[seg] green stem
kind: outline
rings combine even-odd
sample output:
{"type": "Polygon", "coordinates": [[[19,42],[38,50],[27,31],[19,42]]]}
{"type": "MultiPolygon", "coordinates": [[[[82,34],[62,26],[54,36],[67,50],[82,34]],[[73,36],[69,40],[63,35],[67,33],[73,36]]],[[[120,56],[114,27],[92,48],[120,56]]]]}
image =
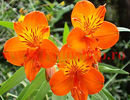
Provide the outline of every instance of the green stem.
{"type": "MultiPolygon", "coordinates": [[[[105,85],[104,84],[104,88],[105,88],[115,79],[118,74],[117,72],[105,85]]],[[[130,64],[130,61],[129,61],[120,69],[122,70],[128,65],[130,64]]]]}

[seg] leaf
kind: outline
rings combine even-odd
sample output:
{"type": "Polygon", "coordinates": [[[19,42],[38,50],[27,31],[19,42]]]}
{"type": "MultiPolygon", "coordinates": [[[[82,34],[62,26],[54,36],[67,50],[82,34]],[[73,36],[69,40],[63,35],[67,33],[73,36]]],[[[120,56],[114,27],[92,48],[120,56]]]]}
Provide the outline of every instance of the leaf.
{"type": "MultiPolygon", "coordinates": [[[[95,95],[92,95],[92,100],[106,100],[104,99],[103,99],[101,95],[97,94],[93,94],[95,95]]],[[[107,98],[107,100],[108,100],[108,99],[107,98]]]]}
{"type": "Polygon", "coordinates": [[[126,74],[130,74],[128,72],[118,68],[114,67],[114,66],[103,63],[99,63],[99,69],[101,72],[112,73],[126,74]]]}
{"type": "Polygon", "coordinates": [[[103,56],[103,55],[111,50],[111,48],[104,50],[101,51],[101,56],[103,56]]]}
{"type": "Polygon", "coordinates": [[[130,32],[130,29],[123,27],[117,27],[120,33],[121,32],[130,32]]]}
{"type": "Polygon", "coordinates": [[[43,82],[45,79],[45,69],[41,68],[40,72],[38,74],[35,79],[35,80],[32,81],[28,88],[20,99],[18,96],[17,100],[25,100],[29,97],[30,97],[33,92],[40,87],[43,82]]]}
{"type": "Polygon", "coordinates": [[[53,94],[52,96],[52,100],[66,100],[67,96],[57,96],[53,94]]]}
{"type": "Polygon", "coordinates": [[[29,83],[25,88],[24,86],[24,88],[20,94],[19,95],[17,99],[17,100],[21,100],[21,99],[24,95],[25,93],[28,89],[30,85],[29,83]]]}
{"type": "Polygon", "coordinates": [[[11,29],[15,29],[13,27],[13,22],[4,21],[0,21],[0,25],[11,29]]]}
{"type": "Polygon", "coordinates": [[[19,68],[16,72],[15,72],[13,76],[11,76],[8,80],[3,83],[2,84],[0,88],[0,95],[4,94],[6,92],[17,85],[26,78],[25,72],[24,71],[24,67],[19,68]]]}
{"type": "Polygon", "coordinates": [[[66,42],[69,32],[69,26],[68,28],[67,22],[65,22],[63,35],[63,44],[67,43],[67,40],[66,42]]]}
{"type": "Polygon", "coordinates": [[[108,98],[110,100],[115,100],[115,99],[108,90],[104,88],[103,90],[102,88],[102,92],[104,92],[104,93],[108,98]]]}
{"type": "Polygon", "coordinates": [[[49,83],[46,81],[44,81],[39,89],[39,90],[36,95],[34,99],[35,100],[43,100],[43,99],[46,95],[47,93],[50,89],[49,83]]]}
{"type": "Polygon", "coordinates": [[[71,92],[70,92],[67,94],[68,100],[74,100],[72,96],[71,97],[71,92]]]}
{"type": "Polygon", "coordinates": [[[109,91],[103,88],[99,93],[92,95],[92,100],[116,100],[114,98],[109,91]]]}
{"type": "MultiPolygon", "coordinates": [[[[109,82],[108,80],[104,86],[105,89],[108,85],[109,86],[110,83],[115,79],[118,74],[119,73],[115,73],[111,79],[109,79],[109,82]]],[[[122,70],[127,66],[130,64],[130,61],[129,61],[120,69],[122,70]]]]}

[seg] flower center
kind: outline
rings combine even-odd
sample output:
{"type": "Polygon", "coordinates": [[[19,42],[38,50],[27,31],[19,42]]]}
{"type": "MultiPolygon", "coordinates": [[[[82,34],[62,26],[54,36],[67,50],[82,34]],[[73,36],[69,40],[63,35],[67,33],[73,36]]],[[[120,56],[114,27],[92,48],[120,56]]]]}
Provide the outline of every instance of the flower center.
{"type": "Polygon", "coordinates": [[[41,43],[43,40],[44,39],[48,38],[49,34],[49,27],[41,26],[36,27],[32,28],[33,27],[25,27],[27,26],[24,27],[22,32],[24,33],[20,34],[19,33],[19,37],[22,42],[24,42],[31,47],[38,47],[41,43]]]}
{"type": "Polygon", "coordinates": [[[65,60],[65,68],[63,68],[64,72],[65,75],[69,77],[73,77],[71,78],[76,79],[81,75],[84,74],[90,69],[90,65],[86,63],[87,62],[81,59],[68,59],[70,60],[65,60]]]}

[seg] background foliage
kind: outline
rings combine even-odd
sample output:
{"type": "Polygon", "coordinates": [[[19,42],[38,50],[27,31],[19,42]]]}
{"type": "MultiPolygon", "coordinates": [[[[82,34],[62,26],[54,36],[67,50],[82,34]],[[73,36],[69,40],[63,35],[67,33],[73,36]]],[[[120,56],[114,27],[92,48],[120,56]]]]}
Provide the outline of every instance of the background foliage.
{"type": "MultiPolygon", "coordinates": [[[[13,29],[13,24],[8,22],[13,22],[18,20],[19,19],[21,15],[25,15],[29,12],[36,10],[43,11],[46,15],[47,19],[48,19],[51,30],[51,34],[50,39],[51,40],[60,48],[62,45],[62,39],[64,45],[68,33],[72,28],[70,17],[72,9],[73,9],[74,5],[79,0],[63,1],[65,2],[58,0],[1,0],[0,3],[0,26],[0,40],[0,84],[1,88],[0,89],[0,98],[3,100],[38,100],[73,100],[70,93],[66,96],[60,97],[53,95],[49,87],[49,85],[47,81],[45,81],[45,74],[44,76],[45,70],[43,69],[41,70],[34,81],[30,84],[28,80],[26,78],[23,67],[17,67],[12,65],[5,60],[2,54],[3,46],[6,40],[16,35],[16,34],[13,29]]],[[[119,26],[120,35],[120,38],[118,42],[115,46],[110,49],[103,51],[101,51],[106,53],[106,59],[103,54],[102,57],[100,65],[99,63],[99,68],[102,73],[103,71],[104,77],[105,75],[106,83],[104,89],[99,93],[92,96],[89,96],[88,100],[91,98],[91,100],[130,100],[130,77],[128,73],[129,71],[130,73],[130,67],[128,67],[128,66],[130,62],[130,51],[129,53],[130,47],[130,30],[125,28],[120,28],[121,27],[125,27],[130,28],[130,18],[130,4],[129,0],[91,0],[96,6],[97,7],[101,4],[107,3],[106,7],[107,11],[106,15],[105,20],[109,21],[119,26]],[[124,59],[120,59],[119,60],[119,55],[120,51],[124,53],[125,57],[124,59]],[[114,59],[112,59],[112,53],[116,54],[114,59]],[[102,64],[102,63],[106,63],[107,64],[102,64]]],[[[122,55],[121,54],[121,58],[124,56],[122,55]]]]}

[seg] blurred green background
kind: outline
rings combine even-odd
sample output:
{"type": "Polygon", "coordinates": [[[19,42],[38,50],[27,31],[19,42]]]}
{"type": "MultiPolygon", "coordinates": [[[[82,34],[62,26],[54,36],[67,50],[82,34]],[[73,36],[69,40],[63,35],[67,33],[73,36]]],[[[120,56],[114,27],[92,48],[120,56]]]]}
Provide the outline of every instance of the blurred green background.
{"type": "MultiPolygon", "coordinates": [[[[71,12],[75,4],[75,3],[80,0],[64,0],[66,1],[58,0],[0,0],[0,21],[8,21],[13,22],[18,21],[18,20],[22,14],[23,16],[32,11],[37,10],[41,11],[45,13],[49,23],[51,30],[51,38],[52,40],[56,40],[55,44],[57,44],[60,48],[64,27],[65,22],[67,22],[70,29],[70,30],[73,28],[71,22],[70,15],[71,17],[71,12]]],[[[105,20],[113,23],[118,26],[123,27],[130,28],[130,0],[89,0],[94,3],[97,7],[102,4],[102,5],[106,3],[106,7],[107,11],[106,13],[105,20]]],[[[102,56],[101,62],[102,62],[121,68],[129,61],[130,61],[130,33],[128,32],[120,32],[120,38],[118,42],[115,46],[110,49],[109,48],[106,52],[106,57],[102,56]],[[112,57],[113,54],[115,54],[115,58],[113,60],[112,57]],[[119,53],[120,55],[121,58],[119,58],[119,53]]],[[[14,66],[7,62],[4,58],[2,54],[3,46],[6,40],[16,35],[14,31],[10,29],[0,26],[0,84],[6,80],[13,75],[13,74],[19,67],[14,66]]],[[[128,75],[118,74],[115,80],[112,81],[107,88],[117,100],[130,100],[130,76],[128,75]]],[[[15,96],[18,96],[24,86],[24,83],[21,83],[21,84],[12,89],[7,93],[3,95],[4,100],[15,100],[15,96]]],[[[114,75],[109,73],[104,73],[106,80],[106,81],[110,79],[114,75]]],[[[129,72],[130,72],[130,66],[129,65],[124,69],[129,72]]]]}

